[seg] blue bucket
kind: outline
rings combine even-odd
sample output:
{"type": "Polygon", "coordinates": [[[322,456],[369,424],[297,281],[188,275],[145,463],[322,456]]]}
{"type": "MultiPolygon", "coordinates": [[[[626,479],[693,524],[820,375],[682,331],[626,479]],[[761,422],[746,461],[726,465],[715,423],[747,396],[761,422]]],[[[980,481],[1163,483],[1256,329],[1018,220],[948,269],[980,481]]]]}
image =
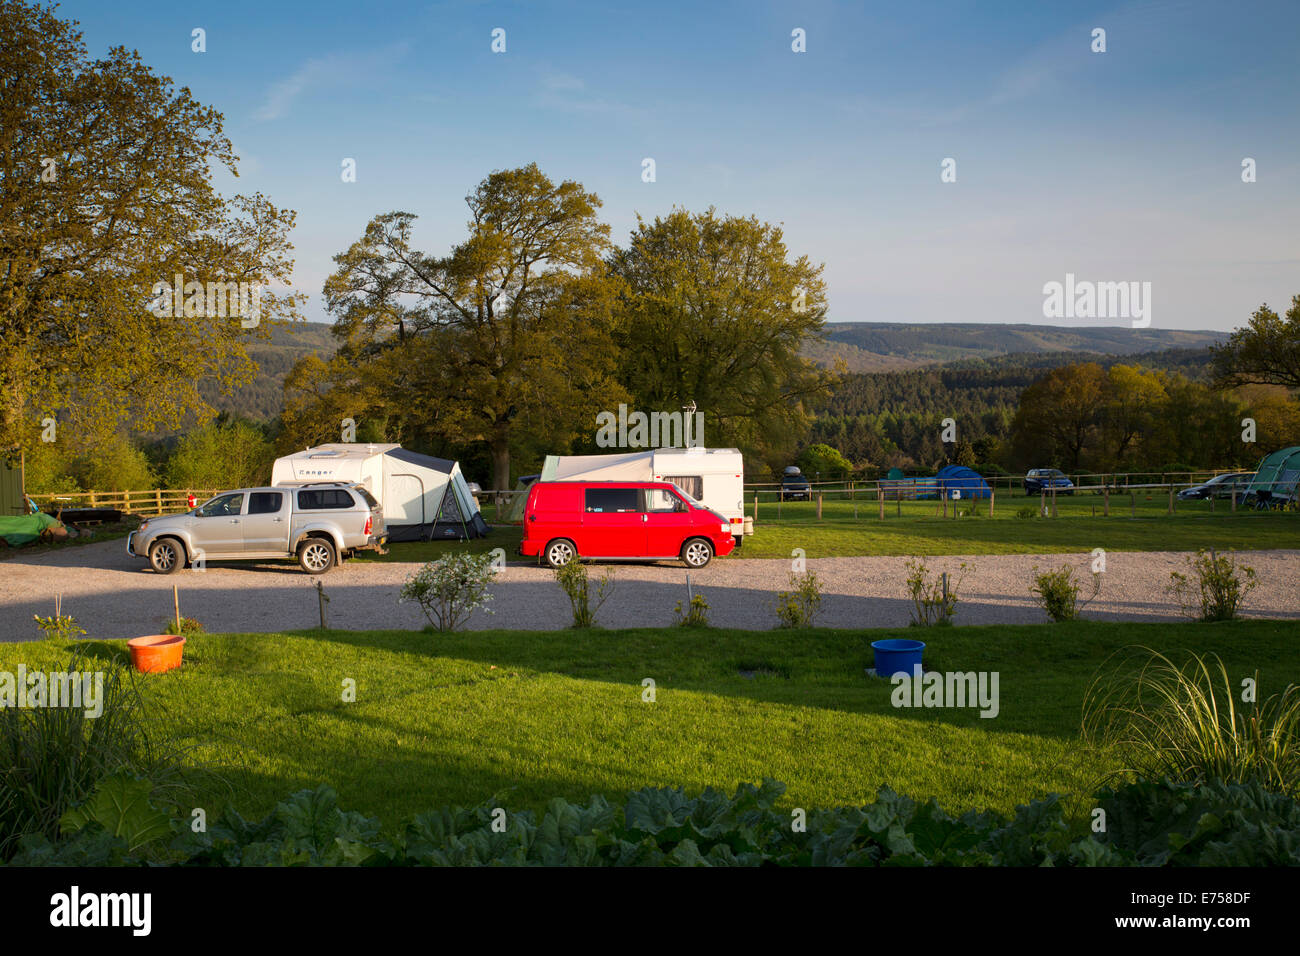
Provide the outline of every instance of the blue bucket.
{"type": "Polygon", "coordinates": [[[915,668],[921,667],[923,650],[926,646],[924,642],[908,639],[888,639],[872,642],[876,675],[888,679],[899,673],[912,676],[915,668]]]}

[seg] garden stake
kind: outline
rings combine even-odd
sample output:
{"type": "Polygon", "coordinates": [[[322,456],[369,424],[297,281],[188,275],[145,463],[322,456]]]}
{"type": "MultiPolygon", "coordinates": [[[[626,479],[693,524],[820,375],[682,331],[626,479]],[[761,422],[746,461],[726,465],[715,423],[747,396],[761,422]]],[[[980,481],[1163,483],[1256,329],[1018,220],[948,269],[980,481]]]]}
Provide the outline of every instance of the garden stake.
{"type": "Polygon", "coordinates": [[[178,635],[182,633],[181,622],[181,618],[179,610],[178,586],[174,584],[173,588],[174,608],[176,628],[176,632],[178,635]]]}
{"type": "Polygon", "coordinates": [[[326,605],[331,599],[324,593],[322,583],[317,579],[315,586],[318,592],[318,599],[320,615],[320,625],[322,630],[328,629],[326,609],[326,605]]]}

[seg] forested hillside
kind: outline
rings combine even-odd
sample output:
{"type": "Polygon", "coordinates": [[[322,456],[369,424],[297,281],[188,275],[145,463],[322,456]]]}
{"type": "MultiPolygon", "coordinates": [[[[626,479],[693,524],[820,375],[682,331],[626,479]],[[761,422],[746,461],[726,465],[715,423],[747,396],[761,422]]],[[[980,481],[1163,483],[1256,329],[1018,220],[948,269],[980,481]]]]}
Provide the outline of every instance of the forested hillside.
{"type": "Polygon", "coordinates": [[[1203,349],[1226,338],[1227,333],[1119,327],[1063,327],[1030,325],[976,324],[827,323],[825,341],[808,346],[804,353],[819,363],[831,368],[837,359],[843,360],[849,372],[889,371],[1008,355],[1072,353],[1076,361],[1079,353],[1122,356],[1173,349],[1203,349]]]}

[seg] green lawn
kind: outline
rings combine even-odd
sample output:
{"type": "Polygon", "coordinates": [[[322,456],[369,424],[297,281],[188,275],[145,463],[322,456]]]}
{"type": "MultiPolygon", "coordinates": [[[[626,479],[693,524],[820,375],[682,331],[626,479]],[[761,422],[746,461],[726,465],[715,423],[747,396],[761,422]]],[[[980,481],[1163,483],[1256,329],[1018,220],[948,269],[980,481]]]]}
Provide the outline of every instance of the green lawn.
{"type": "MultiPolygon", "coordinates": [[[[915,797],[935,796],[950,811],[985,806],[1004,810],[1043,793],[1087,794],[1106,768],[1079,746],[1077,731],[1084,689],[1106,655],[1127,643],[1217,651],[1243,677],[1259,669],[1264,695],[1300,678],[1300,647],[1293,622],[1246,621],[1223,625],[1077,623],[1064,625],[926,630],[927,670],[1000,672],[1000,715],[990,720],[970,711],[893,709],[888,682],[866,678],[870,640],[919,632],[818,630],[765,632],[668,630],[427,633],[392,631],[199,636],[188,640],[182,671],[140,678],[149,701],[166,712],[161,724],[190,748],[190,761],[214,773],[198,776],[197,804],[211,811],[230,800],[246,815],[262,815],[289,792],[325,781],[338,788],[342,805],[394,823],[417,811],[452,803],[474,804],[494,796],[509,809],[538,808],[553,795],[578,800],[598,791],[612,797],[646,785],[722,786],[773,776],[788,783],[787,806],[861,804],[884,783],[915,797]],[[643,677],[657,684],[656,702],[642,702],[643,677]],[[342,702],[343,681],[356,680],[357,702],[342,702]]],[[[0,670],[63,667],[67,651],[44,643],[0,645],[0,670]]],[[[124,655],[123,644],[83,644],[98,654],[124,655]]]]}
{"type": "MultiPolygon", "coordinates": [[[[809,558],[859,556],[1045,553],[1081,553],[1100,547],[1109,551],[1290,549],[1300,545],[1300,512],[1232,512],[1220,501],[1212,513],[1207,502],[1177,504],[1174,515],[1166,514],[1167,499],[1157,494],[1150,501],[1140,496],[1131,510],[1129,497],[1112,496],[1110,517],[1103,516],[1102,498],[1091,494],[1057,498],[1057,517],[1018,517],[1019,510],[1038,507],[1038,498],[997,498],[994,516],[988,517],[988,501],[974,503],[978,516],[965,515],[972,503],[963,503],[961,517],[936,517],[934,501],[887,503],[885,519],[881,521],[875,501],[855,502],[846,499],[825,500],[820,522],[813,502],[786,502],[778,510],[775,503],[761,503],[755,533],[734,556],[742,558],[788,558],[793,548],[803,548],[809,558]]],[[[457,548],[483,553],[500,546],[510,561],[526,561],[515,554],[522,534],[517,526],[494,526],[488,537],[467,542],[411,542],[391,545],[387,556],[361,556],[359,560],[426,561],[457,548]]]]}

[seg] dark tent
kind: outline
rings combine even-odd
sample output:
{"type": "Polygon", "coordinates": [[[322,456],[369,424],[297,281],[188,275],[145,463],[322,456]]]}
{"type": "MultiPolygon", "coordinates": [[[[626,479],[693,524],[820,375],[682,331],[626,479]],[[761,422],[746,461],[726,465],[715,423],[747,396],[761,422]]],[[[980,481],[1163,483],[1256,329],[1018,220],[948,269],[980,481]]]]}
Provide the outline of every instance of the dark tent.
{"type": "Polygon", "coordinates": [[[991,494],[989,486],[984,479],[969,467],[957,465],[949,465],[939,470],[936,479],[942,494],[947,498],[973,499],[978,498],[989,498],[991,494]]]}

